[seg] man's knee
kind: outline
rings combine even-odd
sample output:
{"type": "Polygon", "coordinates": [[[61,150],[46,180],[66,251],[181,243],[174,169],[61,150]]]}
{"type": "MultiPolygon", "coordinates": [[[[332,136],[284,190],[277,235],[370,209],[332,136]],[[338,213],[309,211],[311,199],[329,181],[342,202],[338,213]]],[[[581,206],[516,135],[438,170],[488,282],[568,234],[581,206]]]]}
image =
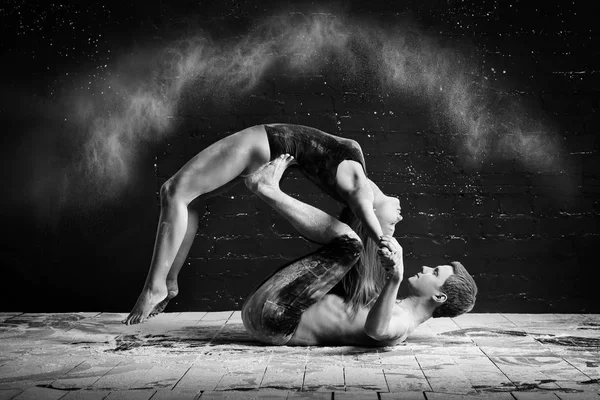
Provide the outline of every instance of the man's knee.
{"type": "Polygon", "coordinates": [[[364,248],[362,241],[357,234],[352,231],[345,234],[338,236],[326,245],[330,257],[339,261],[350,260],[357,260],[364,248]]]}

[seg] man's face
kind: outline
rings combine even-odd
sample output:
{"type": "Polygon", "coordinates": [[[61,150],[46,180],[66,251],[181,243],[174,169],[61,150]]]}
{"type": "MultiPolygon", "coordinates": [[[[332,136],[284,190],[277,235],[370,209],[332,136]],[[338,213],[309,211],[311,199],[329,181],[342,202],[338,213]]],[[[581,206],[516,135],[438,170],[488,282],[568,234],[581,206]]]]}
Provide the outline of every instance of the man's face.
{"type": "Polygon", "coordinates": [[[412,292],[420,296],[426,297],[430,297],[439,293],[440,288],[449,276],[454,274],[453,267],[450,265],[441,265],[434,268],[423,266],[421,271],[408,279],[409,286],[412,292]]]}

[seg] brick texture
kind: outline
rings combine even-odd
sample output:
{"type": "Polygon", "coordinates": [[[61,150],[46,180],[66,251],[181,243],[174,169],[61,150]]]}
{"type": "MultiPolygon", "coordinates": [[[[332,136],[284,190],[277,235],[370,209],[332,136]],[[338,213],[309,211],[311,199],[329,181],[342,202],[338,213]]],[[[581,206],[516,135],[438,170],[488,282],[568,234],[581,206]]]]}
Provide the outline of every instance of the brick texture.
{"type": "MultiPolygon", "coordinates": [[[[457,146],[461,133],[435,119],[435,110],[398,93],[386,93],[354,87],[324,73],[304,76],[276,75],[264,77],[266,83],[230,111],[217,116],[199,111],[193,115],[178,115],[179,134],[163,144],[157,155],[157,187],[202,148],[232,132],[254,124],[273,122],[288,122],[307,125],[357,140],[363,147],[370,176],[387,193],[400,197],[405,220],[397,226],[396,236],[405,249],[407,274],[413,275],[419,266],[461,260],[475,277],[481,291],[475,312],[600,312],[599,302],[586,301],[585,289],[590,288],[589,275],[595,267],[600,237],[598,232],[600,204],[599,149],[597,113],[600,102],[600,83],[597,72],[600,62],[587,53],[598,51],[598,37],[571,31],[559,34],[559,27],[535,33],[542,21],[532,20],[528,29],[511,27],[500,18],[493,19],[437,1],[435,13],[422,20],[438,28],[442,21],[462,21],[462,24],[442,24],[441,33],[449,45],[463,46],[466,40],[472,43],[481,72],[494,77],[488,85],[516,95],[540,100],[530,108],[552,122],[571,169],[559,171],[538,171],[510,158],[490,158],[475,166],[467,163],[457,146]],[[576,76],[562,71],[584,71],[576,76]]],[[[181,282],[181,294],[175,307],[184,310],[226,310],[240,307],[243,297],[278,265],[317,248],[298,235],[289,224],[240,186],[201,205],[204,215],[181,282]]],[[[283,183],[284,190],[335,215],[341,207],[300,176],[291,174],[283,183]]]]}

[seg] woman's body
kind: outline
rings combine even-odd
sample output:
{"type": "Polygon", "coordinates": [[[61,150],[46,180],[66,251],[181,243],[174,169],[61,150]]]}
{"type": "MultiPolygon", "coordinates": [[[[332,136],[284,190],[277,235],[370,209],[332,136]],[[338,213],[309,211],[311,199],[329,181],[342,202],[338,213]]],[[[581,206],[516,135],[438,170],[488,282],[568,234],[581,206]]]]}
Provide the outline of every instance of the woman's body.
{"type": "MultiPolygon", "coordinates": [[[[193,241],[197,227],[197,216],[189,212],[188,205],[198,197],[206,196],[253,173],[273,159],[284,153],[290,153],[295,156],[297,164],[305,175],[333,197],[347,204],[366,229],[368,236],[377,241],[390,227],[382,227],[373,209],[386,198],[376,185],[366,177],[364,159],[359,145],[354,141],[337,137],[315,129],[296,125],[272,124],[251,127],[224,138],[199,153],[187,163],[161,187],[161,209],[152,261],[143,290],[130,314],[124,322],[130,324],[142,322],[151,314],[162,311],[170,299],[178,294],[177,277],[193,241]]],[[[399,212],[399,203],[396,203],[394,212],[399,212]]]]}

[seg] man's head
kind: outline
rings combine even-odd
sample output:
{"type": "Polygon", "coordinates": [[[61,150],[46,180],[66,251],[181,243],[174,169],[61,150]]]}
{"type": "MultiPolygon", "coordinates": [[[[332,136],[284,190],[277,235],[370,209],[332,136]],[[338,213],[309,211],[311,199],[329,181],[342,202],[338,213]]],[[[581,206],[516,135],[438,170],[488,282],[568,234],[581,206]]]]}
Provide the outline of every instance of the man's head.
{"type": "Polygon", "coordinates": [[[454,317],[469,311],[474,307],[477,291],[477,287],[473,279],[461,263],[456,261],[449,264],[451,265],[441,265],[435,268],[423,267],[422,272],[408,279],[409,287],[412,293],[420,297],[427,297],[435,306],[432,317],[454,317]]]}

